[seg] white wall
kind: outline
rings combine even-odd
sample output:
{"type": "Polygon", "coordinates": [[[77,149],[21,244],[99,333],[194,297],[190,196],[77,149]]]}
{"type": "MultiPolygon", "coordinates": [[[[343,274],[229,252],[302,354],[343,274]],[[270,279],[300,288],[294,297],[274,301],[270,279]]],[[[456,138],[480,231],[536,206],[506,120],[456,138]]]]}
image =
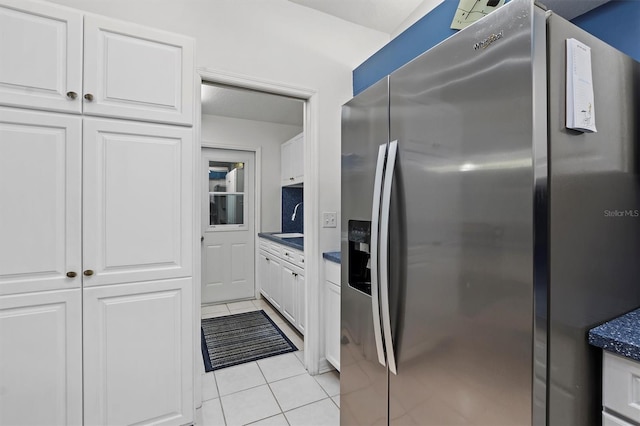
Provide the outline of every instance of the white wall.
{"type": "Polygon", "coordinates": [[[203,115],[201,126],[202,140],[210,143],[222,145],[232,145],[242,147],[261,148],[262,158],[261,176],[258,177],[262,184],[261,215],[261,228],[256,231],[275,232],[281,230],[280,157],[280,144],[303,131],[302,127],[289,125],[208,115],[203,115]]]}
{"type": "MultiPolygon", "coordinates": [[[[390,40],[388,34],[369,29],[284,0],[51,0],[71,7],[194,37],[197,43],[196,64],[199,68],[243,74],[255,78],[315,90],[318,94],[318,107],[317,138],[319,145],[319,211],[340,211],[340,106],[352,97],[352,70],[390,40]]],[[[339,248],[339,228],[319,228],[318,251],[322,252],[339,248]]]]}

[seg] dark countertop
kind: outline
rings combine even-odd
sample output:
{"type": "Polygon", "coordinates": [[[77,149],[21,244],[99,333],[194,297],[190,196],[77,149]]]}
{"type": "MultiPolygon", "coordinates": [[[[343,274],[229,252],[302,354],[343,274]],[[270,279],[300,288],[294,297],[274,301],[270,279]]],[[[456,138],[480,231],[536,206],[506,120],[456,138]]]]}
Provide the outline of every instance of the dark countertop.
{"type": "Polygon", "coordinates": [[[589,331],[589,336],[588,340],[591,345],[599,347],[605,350],[640,362],[640,308],[628,313],[594,328],[589,331]]]}
{"type": "Polygon", "coordinates": [[[336,263],[340,264],[341,262],[341,254],[340,250],[335,252],[327,252],[323,253],[323,258],[336,263]]]}
{"type": "Polygon", "coordinates": [[[278,243],[304,252],[304,237],[292,238],[284,238],[276,237],[272,234],[278,234],[281,232],[268,232],[264,233],[258,233],[258,236],[278,243]]]}

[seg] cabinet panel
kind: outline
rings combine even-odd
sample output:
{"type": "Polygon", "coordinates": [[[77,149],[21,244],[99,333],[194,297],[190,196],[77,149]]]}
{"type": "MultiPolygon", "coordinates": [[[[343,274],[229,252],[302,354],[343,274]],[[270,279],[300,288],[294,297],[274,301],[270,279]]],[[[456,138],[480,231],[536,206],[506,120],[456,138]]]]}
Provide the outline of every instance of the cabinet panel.
{"type": "Polygon", "coordinates": [[[605,351],[603,353],[603,405],[608,408],[636,422],[640,422],[640,363],[605,351]]]}
{"type": "Polygon", "coordinates": [[[191,275],[191,231],[192,217],[191,164],[192,136],[191,129],[108,120],[84,119],[84,176],[83,199],[84,229],[84,268],[96,271],[93,276],[85,277],[84,285],[89,286],[187,276],[191,275]]]}
{"type": "Polygon", "coordinates": [[[80,278],[67,278],[66,273],[70,271],[80,272],[81,194],[81,119],[77,117],[7,108],[0,108],[0,198],[3,206],[0,213],[0,295],[15,293],[80,287],[80,278]]]}
{"type": "Polygon", "coordinates": [[[304,275],[298,274],[297,279],[296,288],[297,286],[297,302],[296,321],[296,325],[299,331],[303,334],[305,334],[306,322],[306,284],[304,275]]]}
{"type": "Polygon", "coordinates": [[[285,263],[283,263],[281,272],[282,290],[281,305],[283,314],[292,324],[296,325],[296,310],[297,296],[296,298],[297,274],[285,263]]]}
{"type": "Polygon", "coordinates": [[[272,302],[273,306],[280,310],[282,309],[281,305],[282,295],[282,268],[280,260],[279,260],[270,256],[269,261],[269,286],[271,299],[269,300],[272,302]]]}
{"type": "Polygon", "coordinates": [[[193,123],[193,87],[194,51],[193,40],[187,37],[93,15],[85,16],[84,34],[85,38],[84,91],[94,96],[91,101],[84,100],[84,114],[135,119],[189,125],[193,123]]]}
{"type": "Polygon", "coordinates": [[[80,113],[82,105],[80,98],[82,90],[82,14],[77,11],[44,3],[27,2],[23,0],[3,0],[0,6],[0,28],[3,32],[0,41],[0,104],[14,106],[80,113]],[[67,97],[67,92],[74,92],[78,95],[75,100],[67,97]]]}
{"type": "Polygon", "coordinates": [[[269,275],[269,260],[266,254],[262,251],[260,251],[258,257],[258,274],[256,278],[258,286],[263,296],[270,300],[269,275]]]}
{"type": "Polygon", "coordinates": [[[193,373],[192,369],[193,323],[191,278],[88,288],[84,293],[84,358],[85,424],[97,425],[130,424],[152,420],[154,424],[185,424],[192,421],[193,373]]]}
{"type": "Polygon", "coordinates": [[[82,421],[82,366],[81,289],[6,296],[0,297],[0,382],[2,389],[0,393],[0,425],[79,425],[82,421]]]}
{"type": "Polygon", "coordinates": [[[340,370],[340,313],[341,291],[339,286],[326,281],[325,286],[325,342],[326,358],[336,369],[340,370]]]}

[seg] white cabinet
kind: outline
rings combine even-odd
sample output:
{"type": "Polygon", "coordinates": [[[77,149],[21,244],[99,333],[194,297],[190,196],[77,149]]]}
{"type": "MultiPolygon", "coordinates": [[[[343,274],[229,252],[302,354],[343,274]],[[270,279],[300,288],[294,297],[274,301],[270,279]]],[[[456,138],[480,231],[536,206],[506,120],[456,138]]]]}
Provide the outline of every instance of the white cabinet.
{"type": "Polygon", "coordinates": [[[92,95],[92,100],[83,99],[85,114],[179,124],[191,124],[193,120],[193,108],[194,48],[192,39],[179,35],[94,15],[86,15],[84,21],[84,95],[92,95]]]}
{"type": "Polygon", "coordinates": [[[193,124],[193,97],[194,43],[190,38],[115,20],[58,6],[21,0],[0,0],[0,28],[4,29],[0,42],[0,104],[14,106],[100,116],[187,125],[193,124]]]}
{"type": "Polygon", "coordinates": [[[603,404],[605,411],[609,412],[608,418],[603,411],[603,425],[628,425],[623,419],[619,419],[614,413],[618,413],[626,418],[640,424],[640,362],[635,361],[603,350],[603,404]]]}
{"type": "Polygon", "coordinates": [[[0,295],[74,288],[80,288],[81,279],[66,276],[67,272],[81,273],[81,117],[0,107],[0,192],[1,208],[0,218],[0,295]]]}
{"type": "Polygon", "coordinates": [[[82,310],[80,289],[73,289],[0,296],[0,382],[2,389],[0,396],[0,425],[82,425],[82,326],[80,319],[82,310]]]}
{"type": "Polygon", "coordinates": [[[260,291],[265,298],[297,329],[304,335],[306,316],[306,287],[304,275],[304,256],[301,251],[261,238],[259,239],[259,248],[258,267],[261,272],[257,278],[260,291]]]}
{"type": "Polygon", "coordinates": [[[281,185],[284,186],[300,184],[304,182],[304,143],[303,132],[288,141],[283,143],[281,146],[281,185]]]}
{"type": "Polygon", "coordinates": [[[192,215],[192,131],[188,128],[145,123],[88,118],[84,120],[83,161],[83,240],[85,269],[92,269],[95,274],[85,279],[84,287],[119,283],[191,276],[192,245],[191,241],[192,215]]]}
{"type": "Polygon", "coordinates": [[[148,123],[152,121],[188,125],[192,122],[193,82],[192,39],[105,19],[43,2],[0,0],[0,106],[0,154],[0,383],[0,424],[187,424],[193,422],[194,332],[192,268],[193,260],[193,131],[190,127],[148,123]],[[83,100],[83,21],[85,30],[84,85],[95,96],[83,100]],[[153,70],[160,62],[171,71],[153,70]],[[99,58],[86,54],[97,46],[99,58]],[[90,117],[86,115],[111,116],[128,120],[90,117]]]}
{"type": "Polygon", "coordinates": [[[0,5],[0,28],[2,32],[0,38],[0,104],[38,109],[52,110],[80,114],[82,106],[82,42],[83,14],[75,10],[45,3],[34,3],[23,0],[1,0],[0,5]]]}
{"type": "Polygon", "coordinates": [[[193,342],[192,321],[192,288],[191,277],[180,279],[155,281],[89,288],[84,293],[84,354],[85,424],[92,425],[138,424],[151,421],[159,425],[180,425],[192,422],[191,413],[193,386],[192,353],[193,342]]]}
{"type": "Polygon", "coordinates": [[[325,260],[324,310],[325,322],[325,358],[339,371],[340,369],[340,335],[341,305],[340,268],[339,264],[325,260]]]}

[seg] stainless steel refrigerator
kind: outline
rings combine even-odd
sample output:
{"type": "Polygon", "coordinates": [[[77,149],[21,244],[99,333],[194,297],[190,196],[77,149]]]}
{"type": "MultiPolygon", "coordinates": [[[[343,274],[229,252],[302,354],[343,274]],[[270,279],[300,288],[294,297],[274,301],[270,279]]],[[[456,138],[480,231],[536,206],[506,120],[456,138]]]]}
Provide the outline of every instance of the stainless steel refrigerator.
{"type": "Polygon", "coordinates": [[[352,99],[342,110],[342,188],[341,425],[597,425],[601,417],[601,354],[587,344],[587,329],[640,306],[640,156],[639,143],[640,65],[563,19],[526,0],[515,0],[446,40],[352,99]],[[575,38],[591,48],[596,133],[585,133],[565,128],[566,39],[575,38]]]}

